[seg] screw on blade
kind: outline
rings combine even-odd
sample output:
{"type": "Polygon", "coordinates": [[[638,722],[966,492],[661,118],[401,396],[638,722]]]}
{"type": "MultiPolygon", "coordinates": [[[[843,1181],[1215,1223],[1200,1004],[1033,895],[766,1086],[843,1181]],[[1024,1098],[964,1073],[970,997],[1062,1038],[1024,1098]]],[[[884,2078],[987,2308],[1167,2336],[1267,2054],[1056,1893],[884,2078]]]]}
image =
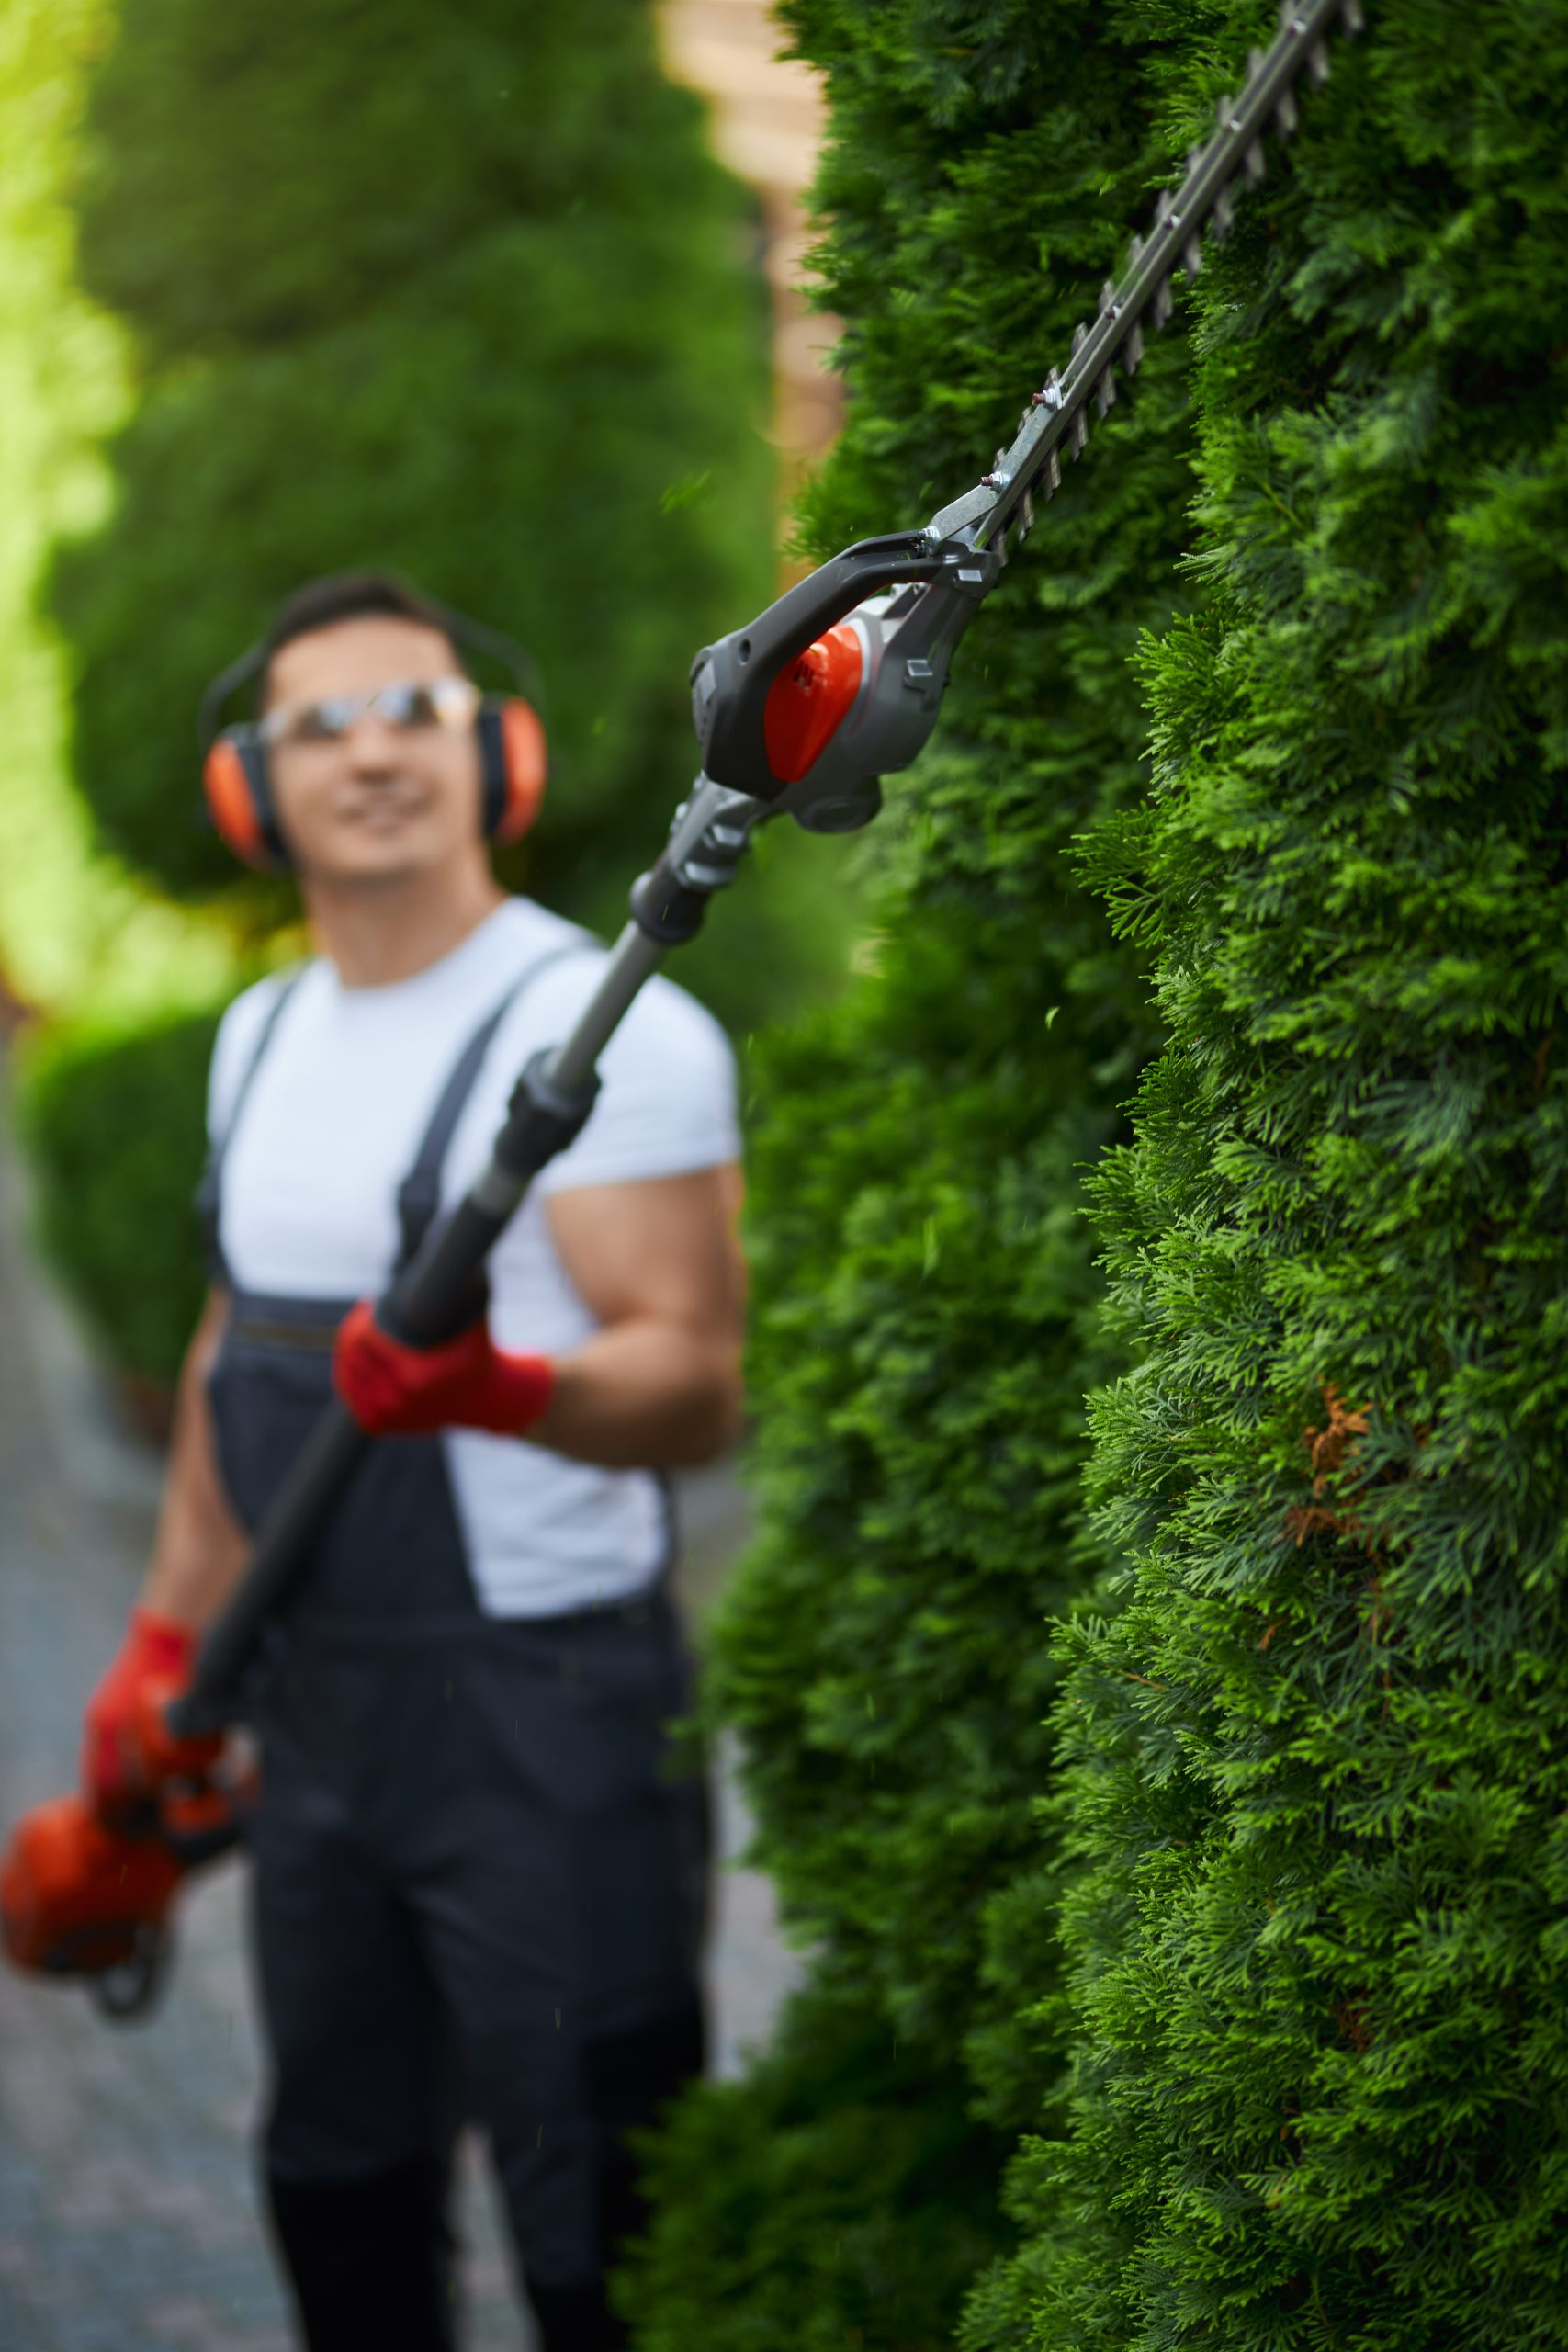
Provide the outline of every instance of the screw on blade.
{"type": "Polygon", "coordinates": [[[1290,138],[1299,126],[1299,113],[1293,91],[1286,89],[1281,94],[1275,108],[1273,119],[1276,130],[1282,138],[1290,138]]]}
{"type": "Polygon", "coordinates": [[[1058,370],[1053,367],[1050,370],[1044,386],[1031,396],[1031,407],[1043,406],[1054,410],[1061,407],[1063,399],[1058,370]]]}

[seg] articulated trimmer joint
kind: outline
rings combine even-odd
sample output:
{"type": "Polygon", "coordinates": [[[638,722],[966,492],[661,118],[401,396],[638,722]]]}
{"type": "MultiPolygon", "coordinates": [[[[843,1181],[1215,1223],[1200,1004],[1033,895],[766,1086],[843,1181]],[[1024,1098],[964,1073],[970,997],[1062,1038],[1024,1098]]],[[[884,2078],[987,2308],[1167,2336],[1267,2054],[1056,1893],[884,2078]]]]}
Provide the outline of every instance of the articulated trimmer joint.
{"type": "Polygon", "coordinates": [[[693,668],[694,718],[708,778],[767,804],[769,813],[788,813],[808,831],[848,832],[871,820],[880,805],[877,777],[910,764],[936,724],[953,650],[1001,571],[1002,553],[915,531],[862,542],[835,557],[790,590],[757,619],[702,650],[693,668]]]}

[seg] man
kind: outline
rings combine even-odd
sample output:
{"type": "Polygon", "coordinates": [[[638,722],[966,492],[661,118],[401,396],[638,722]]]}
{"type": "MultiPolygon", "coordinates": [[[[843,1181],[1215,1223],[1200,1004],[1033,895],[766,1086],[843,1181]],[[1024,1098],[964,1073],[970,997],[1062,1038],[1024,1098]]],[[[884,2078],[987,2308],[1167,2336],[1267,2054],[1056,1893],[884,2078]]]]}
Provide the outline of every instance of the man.
{"type": "Polygon", "coordinates": [[[125,1645],[88,1706],[84,1774],[95,1797],[123,1783],[139,1697],[152,1677],[183,1672],[333,1383],[378,1442],[317,1546],[256,1702],[263,1786],[254,1830],[255,1945],[273,2080],[264,2145],[269,2206],[310,2352],[430,2352],[452,2342],[446,2170],[459,2117],[483,2125],[547,2352],[591,2352],[625,2340],[604,2301],[605,2263],[637,2211],[624,2135],[701,2066],[697,1963],[705,1861],[700,1784],[672,1769],[664,1728],[687,1702],[686,1666],[670,1600],[663,1470],[714,1458],[737,1429],[742,1281],[732,1233],[739,1190],[732,1059],[715,1023],[668,981],[648,986],[603,1058],[604,1091],[581,1136],[548,1170],[491,1256],[488,1319],[426,1358],[396,1347],[353,1302],[376,1296],[429,1216],[477,1176],[523,1063],[570,1029],[604,960],[588,935],[494,883],[483,834],[477,707],[446,614],[390,578],[346,574],[303,588],[280,611],[263,650],[260,731],[273,823],[297,871],[317,959],[241,996],[221,1023],[209,1083],[219,1276],[186,1358],[153,1557],[125,1645]]]}

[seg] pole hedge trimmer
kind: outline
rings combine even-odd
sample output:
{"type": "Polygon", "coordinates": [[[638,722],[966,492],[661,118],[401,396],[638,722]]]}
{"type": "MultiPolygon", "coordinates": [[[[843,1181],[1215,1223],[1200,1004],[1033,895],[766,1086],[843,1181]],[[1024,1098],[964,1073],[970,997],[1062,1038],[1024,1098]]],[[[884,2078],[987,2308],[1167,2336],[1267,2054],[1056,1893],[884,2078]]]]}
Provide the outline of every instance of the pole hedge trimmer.
{"type": "MultiPolygon", "coordinates": [[[[599,1055],[666,950],[695,935],[710,897],[731,883],[756,825],[785,814],[814,833],[857,831],[878,813],[881,777],[910,764],[935,727],[954,650],[1034,517],[1116,396],[1117,375],[1136,372],[1145,334],[1168,322],[1175,271],[1198,272],[1203,232],[1226,232],[1236,183],[1263,176],[1265,135],[1294,130],[1299,80],[1327,78],[1329,38],[1361,29],[1360,0],[1309,0],[1281,8],[1279,34],[1266,51],[1255,51],[1241,94],[1223,100],[1210,141],[1190,151],[1180,187],[1161,196],[1146,236],[1134,240],[1121,280],[1105,282],[1092,322],[1077,327],[1068,358],[1032,394],[1013,440],[980,481],[916,529],[853,544],[790,589],[750,624],[703,650],[693,667],[693,701],[703,766],[658,861],[632,888],[629,920],[572,1035],[524,1070],[488,1167],[376,1306],[377,1319],[405,1345],[438,1345],[468,1322],[485,1260],[536,1175],[580,1133],[595,1100],[599,1055]]],[[[173,1892],[192,1860],[233,1842],[239,1797],[216,1777],[220,1731],[244,1711],[244,1683],[265,1627],[277,1615],[307,1565],[311,1544],[370,1442],[341,1402],[325,1412],[259,1536],[243,1581],[207,1634],[189,1686],[143,1743],[140,1815],[105,1825],[73,1797],[40,1809],[18,1826],[0,1871],[6,1951],[24,1969],[88,1978],[111,2015],[133,2015],[149,1999],[159,1972],[173,1892]]]]}

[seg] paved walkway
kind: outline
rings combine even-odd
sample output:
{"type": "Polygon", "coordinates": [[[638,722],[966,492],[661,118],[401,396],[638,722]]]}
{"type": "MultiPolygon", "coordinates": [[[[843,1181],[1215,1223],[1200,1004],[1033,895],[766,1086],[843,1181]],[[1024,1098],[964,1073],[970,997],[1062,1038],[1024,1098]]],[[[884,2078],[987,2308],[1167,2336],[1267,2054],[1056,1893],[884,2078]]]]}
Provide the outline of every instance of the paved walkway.
{"type": "MultiPolygon", "coordinates": [[[[128,2028],[103,2023],[79,1989],[26,1982],[0,1969],[0,2346],[4,2352],[289,2352],[293,2340],[255,2213],[248,2140],[262,2074],[243,1957],[243,1871],[231,1865],[201,1881],[182,1906],[179,1953],[169,1997],[150,2019],[128,2028]]],[[[157,1487],[157,1463],[115,1427],[77,1338],[19,1242],[24,1222],[16,1163],[0,1149],[0,1830],[28,1805],[71,1786],[81,1702],[118,1642],[147,1546],[157,1487]]],[[[731,1870],[722,1878],[712,1984],[718,2071],[733,2074],[742,2047],[763,2037],[795,1966],[776,1938],[770,1888],[755,1873],[731,1870]]],[[[470,2352],[515,2352],[525,2344],[487,2185],[471,2150],[462,2193],[470,2352]]],[[[694,1601],[712,1594],[739,1532],[733,1485],[721,1475],[697,1481],[687,1498],[694,1601]]],[[[738,1851],[746,1831],[728,1774],[723,1804],[726,1851],[738,1851]]]]}

